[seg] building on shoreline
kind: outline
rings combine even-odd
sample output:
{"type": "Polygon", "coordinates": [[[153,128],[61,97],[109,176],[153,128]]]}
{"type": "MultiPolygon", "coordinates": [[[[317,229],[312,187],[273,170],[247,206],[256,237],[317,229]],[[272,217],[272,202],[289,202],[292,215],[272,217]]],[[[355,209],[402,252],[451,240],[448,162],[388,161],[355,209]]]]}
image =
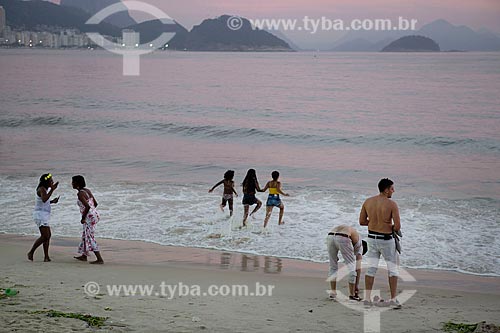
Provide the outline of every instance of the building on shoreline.
{"type": "MultiPolygon", "coordinates": [[[[50,31],[45,31],[42,29],[39,31],[18,31],[12,30],[7,25],[4,30],[3,34],[0,38],[0,45],[10,47],[27,47],[31,48],[35,47],[52,48],[94,48],[98,47],[86,34],[74,29],[62,29],[58,32],[54,32],[55,28],[51,27],[50,31]]],[[[122,38],[109,36],[104,36],[102,37],[120,45],[122,44],[122,38]]]]}
{"type": "Polygon", "coordinates": [[[1,5],[0,8],[0,37],[3,37],[3,33],[5,29],[6,25],[6,17],[5,10],[1,5]]]}
{"type": "MultiPolygon", "coordinates": [[[[8,47],[51,48],[94,48],[99,47],[85,34],[76,29],[72,29],[48,26],[39,26],[35,27],[35,31],[31,31],[11,29],[6,23],[7,14],[4,8],[0,5],[0,46],[8,47]]],[[[102,37],[121,45],[122,43],[122,38],[109,36],[102,37]]]]}

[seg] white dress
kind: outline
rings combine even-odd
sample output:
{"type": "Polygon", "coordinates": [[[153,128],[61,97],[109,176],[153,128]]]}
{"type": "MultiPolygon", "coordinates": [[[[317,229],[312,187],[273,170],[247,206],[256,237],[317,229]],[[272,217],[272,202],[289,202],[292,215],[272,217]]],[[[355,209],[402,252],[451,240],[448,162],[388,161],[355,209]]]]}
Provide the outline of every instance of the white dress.
{"type": "MultiPolygon", "coordinates": [[[[43,202],[42,198],[37,195],[39,194],[36,194],[35,203],[35,207],[33,213],[33,218],[38,227],[45,226],[49,227],[49,222],[51,210],[50,198],[45,202],[43,202]]],[[[50,188],[47,190],[50,191],[50,188]]]]}

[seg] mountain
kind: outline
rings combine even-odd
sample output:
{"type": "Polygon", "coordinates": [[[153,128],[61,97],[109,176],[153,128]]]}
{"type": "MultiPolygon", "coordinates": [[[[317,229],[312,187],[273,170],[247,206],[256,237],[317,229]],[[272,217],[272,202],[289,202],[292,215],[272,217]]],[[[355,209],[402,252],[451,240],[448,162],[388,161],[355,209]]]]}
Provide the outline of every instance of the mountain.
{"type": "Polygon", "coordinates": [[[292,50],[296,51],[300,51],[303,49],[297,45],[287,36],[279,30],[275,30],[269,31],[265,30],[268,32],[282,40],[286,42],[292,50]]]}
{"type": "Polygon", "coordinates": [[[164,32],[176,32],[175,36],[168,42],[169,46],[169,49],[179,50],[183,50],[185,47],[185,42],[188,34],[188,30],[181,25],[176,22],[169,24],[165,24],[159,20],[150,20],[137,24],[127,27],[127,29],[131,29],[139,33],[140,33],[140,43],[145,44],[150,42],[155,39],[159,36],[164,32]]]}
{"type": "MultiPolygon", "coordinates": [[[[412,34],[428,37],[432,39],[439,44],[441,50],[446,51],[453,50],[476,51],[500,51],[500,36],[483,29],[475,31],[465,26],[455,26],[445,20],[440,19],[423,26],[422,28],[416,31],[411,31],[412,34]]],[[[333,45],[331,51],[379,51],[382,47],[390,42],[407,35],[409,31],[350,31],[333,45]]]]}
{"type": "Polygon", "coordinates": [[[121,30],[107,23],[103,22],[98,25],[88,25],[84,23],[90,18],[89,14],[79,9],[75,8],[60,6],[50,2],[44,1],[29,1],[7,0],[0,0],[0,6],[4,7],[6,13],[7,25],[15,29],[37,30],[41,26],[48,26],[77,29],[83,32],[98,32],[104,35],[121,36],[121,30]]]}
{"type": "Polygon", "coordinates": [[[361,30],[359,31],[350,31],[334,43],[334,44],[329,50],[339,52],[378,52],[385,46],[392,41],[404,36],[406,32],[400,31],[367,31],[361,30]]]}
{"type": "MultiPolygon", "coordinates": [[[[78,8],[88,13],[92,16],[98,12],[102,9],[116,3],[121,3],[121,0],[61,0],[59,5],[69,7],[78,8]]],[[[105,19],[104,21],[120,28],[122,28],[133,25],[137,23],[129,14],[126,6],[122,4],[121,6],[124,11],[112,15],[105,19]]]]}
{"type": "Polygon", "coordinates": [[[500,51],[500,38],[494,34],[482,31],[476,32],[466,26],[455,26],[446,21],[441,19],[433,22],[424,26],[419,30],[418,34],[424,36],[431,38],[439,44],[442,50],[455,50],[478,51],[500,51]]]}
{"type": "Polygon", "coordinates": [[[241,29],[234,31],[227,27],[227,21],[229,16],[225,15],[215,19],[206,19],[201,24],[196,26],[190,31],[186,30],[183,26],[175,22],[171,24],[165,24],[158,20],[152,20],[126,27],[140,33],[140,43],[147,43],[158,37],[163,32],[176,32],[175,36],[168,42],[168,49],[175,50],[206,51],[292,51],[287,43],[267,32],[259,30],[251,30],[249,21],[242,19],[243,25],[241,29]],[[248,23],[248,27],[244,25],[248,23]]]}
{"type": "Polygon", "coordinates": [[[433,40],[423,36],[414,35],[410,36],[407,36],[400,38],[393,42],[392,42],[381,50],[381,52],[439,52],[440,48],[438,44],[433,40]]]}
{"type": "MultiPolygon", "coordinates": [[[[164,24],[159,20],[146,21],[139,24],[135,23],[126,27],[140,33],[141,43],[146,43],[156,38],[163,32],[174,32],[177,34],[169,42],[169,49],[197,51],[293,51],[287,43],[279,38],[263,30],[253,30],[248,20],[242,18],[243,26],[238,30],[231,30],[226,23],[231,16],[224,15],[214,19],[207,19],[188,32],[185,28],[175,22],[171,24],[164,24]]],[[[83,32],[98,32],[104,35],[122,36],[121,29],[106,22],[96,25],[85,25],[91,14],[79,8],[56,4],[45,1],[0,0],[0,5],[5,8],[8,25],[15,29],[38,30],[43,26],[57,28],[70,28],[77,29],[83,32]]],[[[94,0],[89,0],[87,9],[94,10],[99,7],[90,7],[94,0]]],[[[98,0],[103,2],[116,0],[98,0]]]]}
{"type": "Polygon", "coordinates": [[[342,52],[360,52],[373,51],[377,51],[374,46],[375,44],[370,42],[367,40],[363,38],[356,38],[356,39],[344,41],[333,48],[333,51],[342,52]]]}
{"type": "Polygon", "coordinates": [[[338,45],[332,49],[332,51],[339,52],[379,52],[394,39],[390,38],[384,39],[383,40],[373,43],[361,38],[353,40],[349,40],[338,45]]]}
{"type": "Polygon", "coordinates": [[[214,19],[206,19],[199,25],[193,27],[186,37],[184,48],[191,51],[293,51],[286,42],[267,32],[262,30],[253,30],[250,23],[247,19],[242,19],[242,25],[240,29],[236,30],[232,30],[228,27],[227,22],[230,17],[229,15],[223,15],[214,19]]]}

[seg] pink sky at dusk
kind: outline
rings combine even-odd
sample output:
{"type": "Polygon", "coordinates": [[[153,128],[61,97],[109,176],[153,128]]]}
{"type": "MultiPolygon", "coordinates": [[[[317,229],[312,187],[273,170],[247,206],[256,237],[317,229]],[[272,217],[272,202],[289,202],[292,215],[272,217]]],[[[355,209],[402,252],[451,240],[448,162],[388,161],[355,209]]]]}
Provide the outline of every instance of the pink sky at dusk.
{"type": "MultiPolygon", "coordinates": [[[[214,18],[224,14],[235,15],[250,19],[296,19],[301,20],[306,16],[312,19],[320,19],[324,17],[332,20],[341,19],[348,25],[352,19],[389,19],[396,23],[399,17],[418,20],[417,29],[438,19],[444,19],[454,25],[465,25],[475,30],[485,28],[500,35],[500,0],[330,0],[174,0],[137,0],[148,3],[157,7],[189,30],[195,25],[200,24],[205,18],[214,18]]],[[[339,31],[325,31],[319,30],[314,34],[304,31],[282,31],[287,37],[300,47],[304,49],[330,49],[334,42],[340,38],[346,33],[339,31]]],[[[130,14],[139,22],[152,18],[136,12],[130,14]]],[[[60,0],[49,0],[58,3],[60,0]]]]}
{"type": "MultiPolygon", "coordinates": [[[[250,18],[301,18],[307,15],[314,18],[319,18],[323,16],[333,19],[339,19],[348,20],[356,18],[396,18],[400,16],[419,19],[418,27],[438,19],[444,19],[455,25],[466,25],[474,29],[486,28],[495,32],[500,32],[500,0],[361,0],[234,0],[141,0],[161,9],[188,29],[197,24],[206,18],[211,18],[225,14],[232,14],[250,18]]],[[[52,0],[58,3],[60,0],[52,0]]]]}

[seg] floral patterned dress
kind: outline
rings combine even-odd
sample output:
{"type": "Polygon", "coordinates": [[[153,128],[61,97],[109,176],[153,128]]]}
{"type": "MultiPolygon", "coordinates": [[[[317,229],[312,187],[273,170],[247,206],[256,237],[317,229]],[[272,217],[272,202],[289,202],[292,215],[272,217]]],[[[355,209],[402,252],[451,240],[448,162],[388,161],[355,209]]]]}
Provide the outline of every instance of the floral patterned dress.
{"type": "MultiPolygon", "coordinates": [[[[94,235],[95,231],[95,227],[99,220],[100,219],[99,212],[96,210],[94,201],[92,197],[88,198],[88,203],[90,207],[89,211],[86,216],[84,225],[83,223],[82,226],[83,228],[81,241],[78,248],[78,253],[82,255],[88,256],[90,251],[95,252],[100,250],[96,242],[94,235]]],[[[82,215],[86,207],[79,199],[77,202],[81,213],[82,215]]]]}

